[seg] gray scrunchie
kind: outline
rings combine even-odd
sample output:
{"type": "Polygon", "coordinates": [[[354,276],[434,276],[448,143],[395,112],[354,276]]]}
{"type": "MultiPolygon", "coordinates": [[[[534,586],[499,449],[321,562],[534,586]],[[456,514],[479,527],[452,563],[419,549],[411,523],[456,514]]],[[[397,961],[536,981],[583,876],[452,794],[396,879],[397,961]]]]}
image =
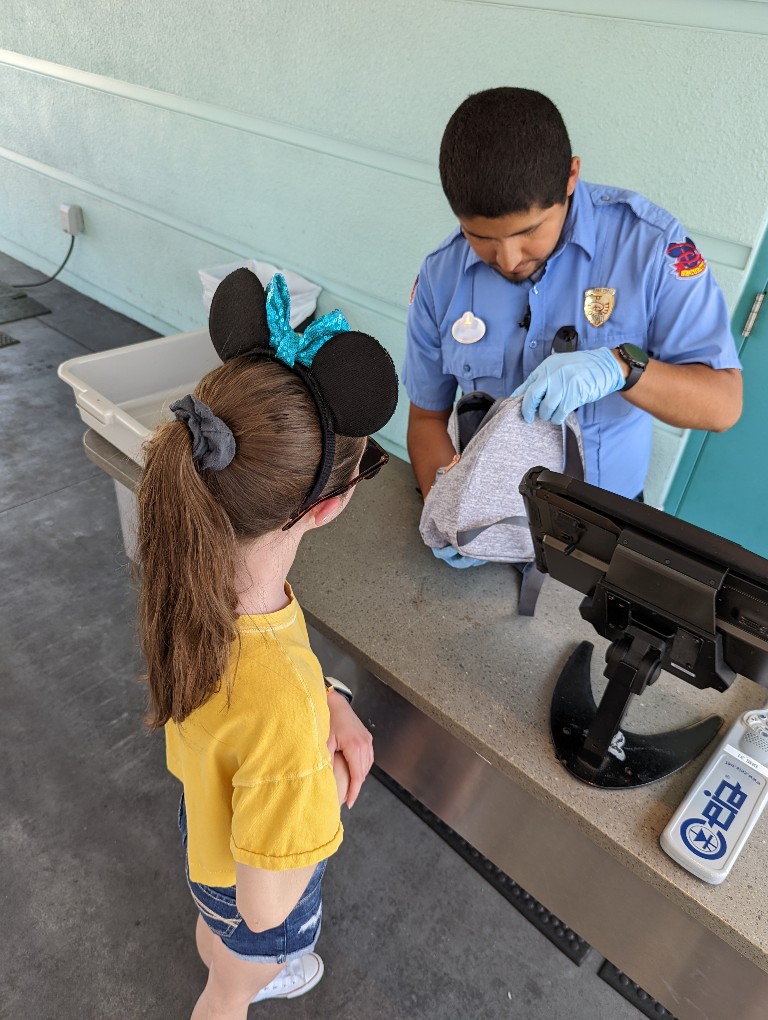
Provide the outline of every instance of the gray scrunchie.
{"type": "Polygon", "coordinates": [[[234,458],[236,446],[233,434],[228,426],[210,410],[208,406],[199,400],[191,393],[170,405],[170,409],[175,415],[177,419],[185,421],[192,435],[192,456],[199,470],[220,471],[227,467],[234,458]]]}

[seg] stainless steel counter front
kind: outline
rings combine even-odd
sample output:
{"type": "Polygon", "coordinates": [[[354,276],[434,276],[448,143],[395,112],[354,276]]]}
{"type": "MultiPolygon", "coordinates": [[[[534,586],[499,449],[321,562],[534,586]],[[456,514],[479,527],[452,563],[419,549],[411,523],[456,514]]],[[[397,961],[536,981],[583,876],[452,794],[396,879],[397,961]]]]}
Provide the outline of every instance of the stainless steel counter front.
{"type": "MultiPolygon", "coordinates": [[[[347,681],[356,693],[355,707],[372,729],[377,762],[385,771],[682,1020],[765,1020],[768,997],[768,896],[764,879],[766,820],[757,827],[728,880],[720,887],[705,886],[667,858],[659,847],[658,836],[701,765],[701,760],[665,780],[635,791],[603,791],[584,786],[568,774],[554,758],[548,731],[549,697],[560,669],[578,640],[594,642],[593,682],[599,696],[605,644],[578,615],[579,596],[548,578],[533,619],[516,617],[517,575],[500,564],[458,572],[435,560],[418,537],[419,500],[408,465],[394,459],[377,479],[362,484],[339,521],[306,537],[290,577],[312,629],[313,645],[326,671],[347,681]]],[[[764,702],[764,691],[741,677],[726,694],[697,690],[665,673],[630,709],[626,726],[646,733],[686,724],[714,711],[729,719],[764,702]]],[[[87,456],[123,485],[134,487],[139,469],[92,431],[85,438],[87,456]]]]}

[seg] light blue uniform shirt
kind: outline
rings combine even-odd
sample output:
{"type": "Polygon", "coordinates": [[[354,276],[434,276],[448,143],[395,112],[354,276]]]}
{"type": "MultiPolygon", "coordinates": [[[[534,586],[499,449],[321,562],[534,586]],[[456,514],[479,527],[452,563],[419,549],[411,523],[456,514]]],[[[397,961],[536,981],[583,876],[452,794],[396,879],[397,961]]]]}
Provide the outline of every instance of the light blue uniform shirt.
{"type": "MultiPolygon", "coordinates": [[[[730,330],[728,310],[721,290],[680,223],[667,212],[636,193],[579,181],[556,249],[538,282],[511,283],[479,259],[458,228],[422,262],[409,311],[403,381],[411,402],[432,412],[452,407],[458,386],[463,393],[478,389],[497,397],[507,396],[551,353],[553,337],[562,326],[574,326],[578,333],[578,349],[613,348],[627,341],[645,349],[652,358],[671,363],[702,363],[717,369],[741,368],[730,330]],[[613,313],[600,327],[590,324],[584,312],[585,291],[598,286],[615,289],[613,313]],[[468,309],[487,324],[482,340],[468,345],[455,341],[450,328],[468,309]],[[530,326],[521,326],[530,307],[530,326]]],[[[583,432],[588,482],[633,498],[643,490],[651,452],[652,418],[616,393],[581,408],[578,413],[583,432]]]]}

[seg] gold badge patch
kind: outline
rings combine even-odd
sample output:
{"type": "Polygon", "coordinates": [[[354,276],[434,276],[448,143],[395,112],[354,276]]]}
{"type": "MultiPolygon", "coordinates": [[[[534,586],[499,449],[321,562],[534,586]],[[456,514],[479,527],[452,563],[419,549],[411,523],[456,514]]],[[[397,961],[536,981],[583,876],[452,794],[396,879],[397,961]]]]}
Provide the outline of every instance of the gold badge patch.
{"type": "Polygon", "coordinates": [[[611,315],[615,305],[615,288],[597,287],[585,290],[584,303],[584,313],[589,323],[596,327],[603,325],[611,315]]]}

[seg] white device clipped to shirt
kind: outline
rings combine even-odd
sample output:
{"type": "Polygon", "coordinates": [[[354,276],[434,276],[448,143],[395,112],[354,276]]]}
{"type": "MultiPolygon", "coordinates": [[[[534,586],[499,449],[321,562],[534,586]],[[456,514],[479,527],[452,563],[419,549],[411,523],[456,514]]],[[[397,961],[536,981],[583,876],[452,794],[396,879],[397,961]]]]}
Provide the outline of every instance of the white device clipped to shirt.
{"type": "Polygon", "coordinates": [[[477,342],[482,339],[486,331],[486,326],[484,321],[468,310],[457,320],[454,323],[451,330],[453,338],[458,342],[464,344],[472,344],[477,342]]]}
{"type": "Polygon", "coordinates": [[[700,879],[711,884],[719,884],[726,878],[759,818],[768,800],[768,710],[762,709],[742,714],[727,733],[661,834],[660,841],[663,850],[674,860],[700,879]]]}

